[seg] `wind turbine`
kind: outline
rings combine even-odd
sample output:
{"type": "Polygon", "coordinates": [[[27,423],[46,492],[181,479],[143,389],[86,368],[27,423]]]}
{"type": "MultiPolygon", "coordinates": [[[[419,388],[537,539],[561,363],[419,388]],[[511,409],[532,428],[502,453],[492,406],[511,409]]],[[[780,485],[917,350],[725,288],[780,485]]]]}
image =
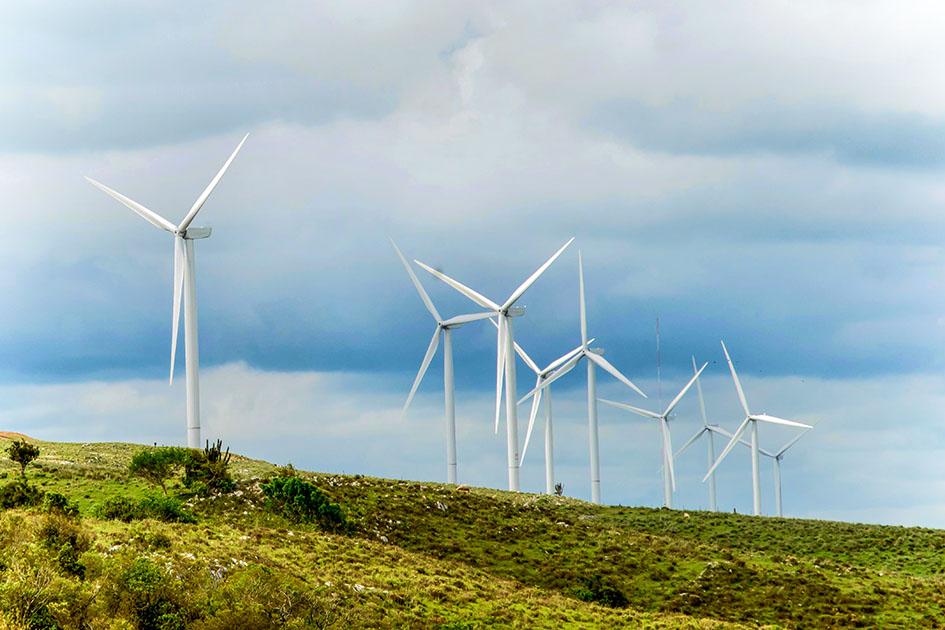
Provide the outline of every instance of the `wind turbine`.
{"type": "Polygon", "coordinates": [[[457,466],[455,420],[455,396],[452,345],[452,330],[470,322],[492,317],[492,312],[462,315],[447,319],[443,319],[412,269],[395,242],[391,238],[391,243],[395,250],[424,304],[436,322],[436,328],[409,394],[402,410],[402,417],[406,413],[425,374],[437,350],[441,334],[443,338],[443,362],[447,461],[447,473],[448,483],[453,484],[457,483],[457,466]]]}
{"type": "Polygon", "coordinates": [[[753,512],[756,516],[761,515],[761,500],[759,459],[758,422],[808,429],[813,428],[809,425],[764,414],[751,414],[746,398],[729,354],[723,340],[721,343],[735,386],[740,403],[745,413],[745,418],[742,422],[717,460],[703,479],[703,483],[707,480],[732,449],[747,429],[751,427],[751,450],[752,472],[753,506],[753,512]]]}
{"type": "MultiPolygon", "coordinates": [[[[524,460],[530,440],[542,397],[541,383],[560,366],[582,351],[586,344],[579,346],[555,360],[543,369],[537,365],[519,344],[515,341],[514,346],[516,351],[529,368],[536,374],[536,388],[532,397],[532,403],[526,437],[520,459],[524,460]]],[[[554,449],[551,391],[549,386],[545,400],[545,425],[544,432],[545,444],[545,472],[546,494],[554,494],[554,474],[553,453],[554,449]]],[[[527,400],[528,395],[518,401],[518,405],[527,400]]],[[[590,339],[587,343],[591,343],[595,339],[590,339]]]]}
{"type": "Polygon", "coordinates": [[[581,351],[559,368],[526,396],[531,396],[541,389],[547,388],[554,382],[572,370],[583,358],[587,360],[587,394],[592,503],[601,503],[600,487],[599,444],[595,365],[600,367],[615,377],[625,385],[646,398],[643,392],[601,355],[603,350],[588,348],[588,342],[584,275],[582,256],[580,251],[578,255],[579,269],[579,301],[581,336],[582,342],[581,351]]]}
{"type": "Polygon", "coordinates": [[[516,388],[516,374],[513,348],[514,338],[511,318],[522,314],[524,310],[514,305],[532,285],[564,251],[574,241],[573,236],[529,277],[501,304],[492,301],[472,289],[419,261],[415,260],[418,265],[480,306],[490,310],[497,320],[497,363],[496,388],[495,432],[498,432],[504,374],[506,398],[508,485],[510,491],[518,491],[520,486],[519,479],[520,459],[519,455],[516,388]]]}
{"type": "Polygon", "coordinates": [[[709,363],[705,363],[693,376],[662,413],[658,413],[646,410],[627,404],[604,399],[599,401],[614,407],[626,410],[641,416],[657,420],[659,422],[662,436],[663,477],[664,485],[664,507],[672,508],[672,494],[676,489],[671,438],[669,427],[669,416],[709,363]]]}
{"type": "MultiPolygon", "coordinates": [[[[717,425],[709,424],[708,422],[701,384],[701,380],[697,378],[696,383],[700,411],[703,425],[673,456],[677,458],[704,434],[707,435],[707,469],[711,469],[715,461],[715,448],[714,437],[716,433],[730,439],[732,434],[717,425]]],[[[709,478],[709,503],[711,511],[717,511],[717,489],[714,471],[709,478]]],[[[697,373],[696,361],[693,355],[692,360],[693,373],[697,373]]]]}
{"type": "Polygon", "coordinates": [[[209,238],[212,228],[191,227],[192,222],[239,152],[250,134],[246,134],[209,184],[197,199],[179,224],[175,225],[163,217],[135,201],[93,179],[85,177],[91,184],[126,206],[153,225],[170,233],[174,238],[174,273],[170,367],[169,383],[173,384],[181,304],[181,296],[183,292],[187,422],[187,443],[190,448],[200,448],[199,361],[194,240],[209,238]]]}
{"type": "Polygon", "coordinates": [[[774,477],[776,504],[777,516],[783,517],[782,500],[781,473],[780,465],[784,455],[809,429],[806,429],[787,442],[781,449],[773,453],[760,449],[762,453],[772,459],[774,471],[774,477]]]}

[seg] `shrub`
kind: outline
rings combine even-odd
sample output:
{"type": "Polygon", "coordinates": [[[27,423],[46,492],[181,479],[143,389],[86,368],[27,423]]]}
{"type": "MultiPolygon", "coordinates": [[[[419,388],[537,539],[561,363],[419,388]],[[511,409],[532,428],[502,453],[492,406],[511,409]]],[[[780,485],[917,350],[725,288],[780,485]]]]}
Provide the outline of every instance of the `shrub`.
{"type": "Polygon", "coordinates": [[[129,465],[130,474],[142,478],[151,483],[160,487],[165,495],[167,495],[166,483],[188,459],[188,453],[186,449],[175,447],[161,447],[141,450],[134,454],[129,465]]]}
{"type": "Polygon", "coordinates": [[[8,457],[20,466],[21,476],[25,483],[26,477],[25,471],[27,466],[39,456],[40,450],[38,447],[23,440],[14,440],[7,448],[8,457]]]}
{"type": "Polygon", "coordinates": [[[17,480],[0,487],[0,507],[7,509],[19,507],[25,507],[37,505],[41,501],[43,496],[41,491],[28,485],[24,480],[17,480]]]}
{"type": "Polygon", "coordinates": [[[144,630],[174,630],[185,627],[186,613],[178,599],[183,593],[177,593],[165,570],[147,558],[137,558],[118,576],[107,596],[112,608],[128,614],[135,620],[137,628],[144,630]]]}
{"type": "Polygon", "coordinates": [[[596,603],[613,608],[625,608],[629,603],[627,597],[609,580],[596,573],[595,575],[585,579],[582,587],[578,588],[575,593],[577,598],[583,601],[596,603]]]}
{"type": "Polygon", "coordinates": [[[126,497],[119,496],[108,498],[96,508],[95,513],[101,518],[109,520],[117,520],[125,522],[129,522],[139,517],[138,504],[126,497]]]}
{"type": "Polygon", "coordinates": [[[278,513],[295,522],[306,522],[317,521],[323,528],[335,531],[346,526],[346,519],[339,504],[331,502],[329,498],[313,484],[298,477],[288,477],[280,476],[273,478],[266,483],[262,484],[261,488],[266,497],[266,506],[270,511],[278,513]]]}
{"type": "Polygon", "coordinates": [[[184,465],[184,485],[198,494],[207,494],[219,492],[229,492],[233,490],[234,483],[229,473],[228,467],[230,460],[229,448],[222,452],[222,440],[217,440],[215,444],[211,446],[208,441],[204,450],[191,449],[184,465]]]}
{"type": "Polygon", "coordinates": [[[42,507],[44,512],[58,514],[68,517],[76,517],[80,514],[77,506],[69,501],[65,496],[59,493],[52,492],[48,492],[44,495],[42,507]]]}
{"type": "Polygon", "coordinates": [[[38,541],[43,548],[56,553],[56,562],[63,571],[70,575],[83,578],[85,574],[85,568],[79,561],[79,555],[89,549],[91,545],[91,536],[85,532],[76,519],[57,513],[50,513],[44,519],[37,534],[38,541]]]}
{"type": "Polygon", "coordinates": [[[196,523],[196,518],[185,510],[181,501],[175,498],[158,495],[150,495],[137,502],[125,497],[113,497],[108,499],[97,508],[96,513],[100,518],[128,522],[139,519],[151,518],[165,522],[196,523]]]}

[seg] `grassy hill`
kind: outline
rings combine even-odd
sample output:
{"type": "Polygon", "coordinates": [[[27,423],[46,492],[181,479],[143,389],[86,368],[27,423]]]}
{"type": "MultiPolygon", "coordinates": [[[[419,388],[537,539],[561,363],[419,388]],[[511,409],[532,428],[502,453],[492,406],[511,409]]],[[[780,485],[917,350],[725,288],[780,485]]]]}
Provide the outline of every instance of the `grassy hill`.
{"type": "MultiPolygon", "coordinates": [[[[478,628],[483,627],[945,627],[945,531],[624,507],[602,507],[564,498],[352,476],[299,473],[343,506],[351,527],[345,534],[327,533],[314,524],[297,524],[267,510],[258,484],[277,472],[272,464],[235,457],[230,466],[238,488],[227,496],[185,498],[196,523],[165,523],[151,518],[126,522],[96,518],[97,507],[113,497],[142,498],[156,490],[126,472],[132,454],[143,447],[124,444],[75,444],[36,442],[42,456],[30,468],[30,482],[41,490],[63,494],[80,507],[78,529],[87,549],[78,556],[84,575],[70,573],[57,545],[46,544],[57,521],[38,507],[0,511],[0,627],[80,625],[97,628],[161,627],[166,628],[376,627],[478,628]],[[598,602],[618,603],[622,593],[629,605],[615,608],[598,602]],[[43,613],[24,617],[27,603],[43,613]]],[[[0,457],[0,484],[12,480],[19,471],[11,461],[0,457]]]]}

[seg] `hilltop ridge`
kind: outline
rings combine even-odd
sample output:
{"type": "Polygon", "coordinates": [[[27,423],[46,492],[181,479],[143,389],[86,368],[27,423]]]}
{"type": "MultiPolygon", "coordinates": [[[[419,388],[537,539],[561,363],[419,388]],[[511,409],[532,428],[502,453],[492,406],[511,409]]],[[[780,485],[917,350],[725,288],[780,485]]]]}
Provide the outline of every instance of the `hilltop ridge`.
{"type": "MultiPolygon", "coordinates": [[[[196,523],[166,523],[146,518],[128,523],[96,518],[96,506],[113,497],[141,498],[155,490],[127,473],[128,461],[141,446],[126,444],[72,444],[35,441],[43,453],[31,467],[31,483],[46,491],[61,493],[78,506],[90,542],[86,564],[99,567],[102,581],[140,556],[176,574],[187,568],[198,582],[205,575],[217,575],[221,594],[259,570],[288,583],[324,610],[318,625],[310,619],[295,627],[597,627],[605,625],[635,627],[941,627],[945,622],[945,531],[660,509],[598,506],[567,498],[349,475],[297,473],[341,505],[351,526],[347,534],[328,533],[313,524],[293,523],[266,510],[259,482],[277,473],[275,465],[234,455],[230,467],[237,483],[235,492],[221,496],[185,498],[196,523]]],[[[43,526],[41,509],[29,508],[0,512],[3,567],[16,566],[16,554],[36,553],[30,536],[43,526]]],[[[190,619],[185,627],[218,627],[211,617],[190,619]]],[[[10,478],[18,471],[10,460],[0,457],[0,473],[10,478]]],[[[9,569],[0,574],[0,596],[11,589],[9,569]]],[[[217,617],[230,609],[219,603],[217,617]]]]}

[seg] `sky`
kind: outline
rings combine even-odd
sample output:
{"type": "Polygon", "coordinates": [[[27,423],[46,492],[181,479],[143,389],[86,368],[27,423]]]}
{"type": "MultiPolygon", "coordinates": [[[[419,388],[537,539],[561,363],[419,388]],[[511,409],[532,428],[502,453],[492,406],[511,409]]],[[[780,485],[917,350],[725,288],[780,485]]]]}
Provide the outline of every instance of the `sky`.
{"type": "MultiPolygon", "coordinates": [[[[89,185],[82,176],[97,178],[177,223],[245,133],[251,137],[194,223],[214,228],[197,246],[203,434],[248,455],[310,469],[445,481],[442,366],[435,360],[407,416],[399,414],[434,326],[388,242],[500,302],[569,237],[577,240],[525,295],[515,338],[543,365],[578,344],[577,252],[585,258],[590,332],[612,362],[651,396],[645,401],[609,377],[599,376],[600,395],[654,409],[686,383],[692,356],[710,363],[703,378],[709,419],[733,430],[742,416],[718,341],[727,341],[753,409],[817,425],[784,457],[784,513],[797,517],[945,527],[945,440],[939,411],[945,402],[945,219],[945,84],[940,80],[945,8],[934,2],[727,2],[355,2],[56,3],[12,0],[0,22],[0,212],[8,233],[0,250],[0,428],[52,440],[182,443],[185,438],[183,378],[168,387],[173,239],[89,185]],[[657,383],[655,318],[661,321],[662,381],[657,383]]],[[[454,334],[460,482],[504,488],[506,436],[493,434],[495,329],[482,322],[454,334]]],[[[662,499],[658,429],[617,409],[600,408],[603,501],[657,507],[662,499]]],[[[556,470],[566,495],[590,498],[584,371],[555,383],[556,470]]],[[[738,448],[718,469],[720,509],[751,511],[749,452],[738,448]]],[[[679,457],[677,507],[706,508],[704,443],[679,457]]],[[[422,282],[444,316],[477,310],[469,301],[418,268],[422,282]]],[[[680,444],[700,427],[697,400],[689,395],[672,421],[673,442],[680,444]]],[[[522,468],[523,490],[543,489],[542,449],[530,448],[522,468]]],[[[763,511],[774,509],[770,461],[762,461],[763,511]]],[[[761,446],[774,449],[791,438],[790,432],[761,427],[761,446]]],[[[518,364],[520,395],[532,384],[525,365],[518,364]]]]}

